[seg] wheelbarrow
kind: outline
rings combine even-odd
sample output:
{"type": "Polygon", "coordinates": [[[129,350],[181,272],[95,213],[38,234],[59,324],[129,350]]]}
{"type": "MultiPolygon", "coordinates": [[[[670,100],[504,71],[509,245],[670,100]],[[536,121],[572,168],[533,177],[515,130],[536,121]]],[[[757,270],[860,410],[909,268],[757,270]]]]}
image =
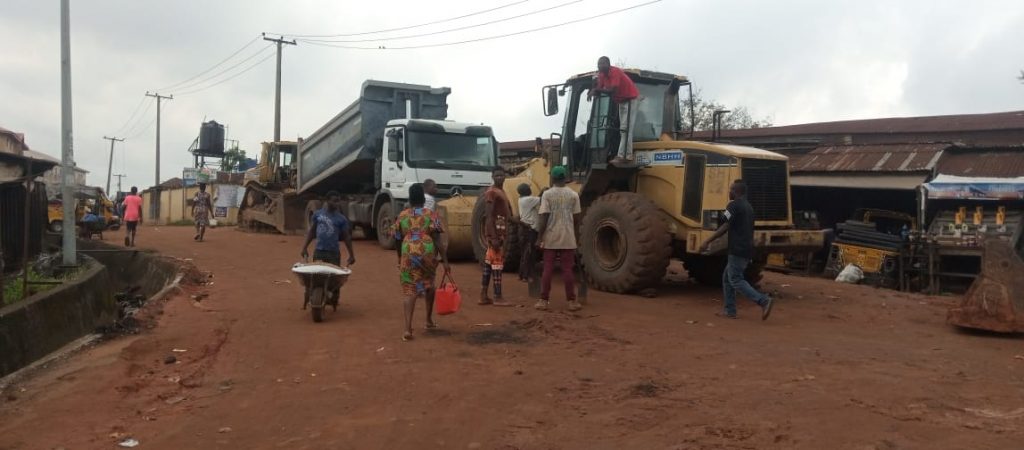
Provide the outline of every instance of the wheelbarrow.
{"type": "Polygon", "coordinates": [[[351,273],[350,269],[321,262],[313,262],[311,263],[297,263],[292,267],[292,271],[299,279],[304,288],[304,300],[303,309],[311,308],[313,322],[321,322],[323,318],[323,312],[326,306],[331,306],[333,311],[337,311],[340,289],[346,282],[351,273]]]}

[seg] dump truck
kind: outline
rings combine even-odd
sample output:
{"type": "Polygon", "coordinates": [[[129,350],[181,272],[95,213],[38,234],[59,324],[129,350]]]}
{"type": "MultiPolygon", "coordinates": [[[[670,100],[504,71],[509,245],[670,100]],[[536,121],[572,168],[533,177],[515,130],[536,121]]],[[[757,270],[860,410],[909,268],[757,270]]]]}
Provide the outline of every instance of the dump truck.
{"type": "Polygon", "coordinates": [[[491,171],[497,164],[497,145],[492,128],[486,125],[446,120],[450,88],[369,80],[364,82],[358,99],[304,140],[263,143],[259,165],[247,172],[245,178],[246,193],[240,211],[240,226],[249,229],[264,228],[287,234],[304,233],[313,210],[320,209],[322,196],[333,189],[343,195],[343,214],[369,238],[376,238],[385,249],[393,249],[396,244],[390,233],[385,232],[407,201],[410,185],[432,178],[438,185],[438,211],[449,233],[449,251],[452,256],[472,256],[471,217],[476,194],[491,184],[491,171]]]}
{"type": "MultiPolygon", "coordinates": [[[[607,95],[588,96],[595,82],[596,73],[584,73],[557,84],[541,88],[545,116],[556,115],[565,103],[561,131],[550,136],[558,145],[547,150],[545,156],[527,162],[518,175],[506,179],[504,187],[518,216],[516,185],[528,183],[535,195],[551,184],[549,172],[553,165],[565,165],[572,176],[569,186],[580,194],[583,213],[578,232],[580,257],[588,283],[595,288],[616,293],[636,292],[656,286],[664,277],[672,258],[681,259],[692,278],[708,284],[720,284],[726,260],[726,239],[717,240],[706,254],[700,251],[701,244],[718,228],[728,201],[729,185],[740,178],[748,185],[748,198],[755,212],[755,259],[746,276],[756,281],[769,253],[810,252],[823,246],[823,232],[794,228],[791,208],[788,161],[786,156],[760,149],[722,143],[687,140],[693,133],[683,130],[679,93],[684,87],[692,98],[691,83],[686,77],[631,68],[625,71],[640,92],[634,134],[634,163],[618,166],[607,163],[617,150],[620,137],[616,107],[607,95]]],[[[518,244],[513,242],[506,254],[505,268],[514,269],[518,264],[518,244]]],[[[474,211],[473,225],[478,228],[483,225],[484,205],[479,201],[474,211]]],[[[477,256],[482,257],[485,246],[481,239],[473,241],[477,256]]]]}

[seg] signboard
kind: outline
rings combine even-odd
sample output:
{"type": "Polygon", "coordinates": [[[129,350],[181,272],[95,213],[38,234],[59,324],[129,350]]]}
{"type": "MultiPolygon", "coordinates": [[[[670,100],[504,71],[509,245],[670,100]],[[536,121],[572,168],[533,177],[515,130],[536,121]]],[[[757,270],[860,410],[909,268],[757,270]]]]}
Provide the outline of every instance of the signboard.
{"type": "Polygon", "coordinates": [[[184,186],[188,187],[197,185],[198,171],[200,169],[188,167],[183,169],[183,173],[182,178],[184,186]]]}
{"type": "Polygon", "coordinates": [[[1024,200],[1024,177],[1012,178],[988,178],[939,175],[932,181],[924,185],[927,190],[927,199],[956,199],[979,200],[1024,200]]]}
{"type": "Polygon", "coordinates": [[[214,209],[214,217],[221,218],[226,218],[227,216],[228,209],[229,208],[225,207],[216,206],[214,209]]]}

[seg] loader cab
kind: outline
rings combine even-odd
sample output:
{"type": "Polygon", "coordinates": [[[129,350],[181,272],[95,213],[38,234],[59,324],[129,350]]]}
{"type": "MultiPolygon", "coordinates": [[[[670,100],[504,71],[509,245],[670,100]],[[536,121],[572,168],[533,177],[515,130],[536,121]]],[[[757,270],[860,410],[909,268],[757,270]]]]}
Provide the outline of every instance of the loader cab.
{"type": "MultiPolygon", "coordinates": [[[[617,153],[620,140],[619,109],[609,96],[601,94],[588,98],[596,81],[596,71],[572,77],[564,83],[543,87],[544,115],[552,116],[564,110],[562,132],[552,134],[560,139],[559,149],[550,153],[551,165],[561,164],[570,169],[574,181],[583,184],[581,192],[603,193],[610,189],[632,191],[635,184],[636,172],[646,164],[638,160],[634,164],[618,167],[607,164],[617,153]]],[[[691,98],[690,82],[683,76],[632,69],[624,69],[637,86],[640,98],[635,111],[631,111],[636,117],[633,140],[635,145],[644,142],[679,139],[683,133],[679,101],[679,88],[685,86],[691,98]]]]}
{"type": "Polygon", "coordinates": [[[261,151],[260,160],[257,166],[258,179],[261,184],[268,184],[295,187],[295,183],[297,143],[288,141],[264,142],[261,151]]]}

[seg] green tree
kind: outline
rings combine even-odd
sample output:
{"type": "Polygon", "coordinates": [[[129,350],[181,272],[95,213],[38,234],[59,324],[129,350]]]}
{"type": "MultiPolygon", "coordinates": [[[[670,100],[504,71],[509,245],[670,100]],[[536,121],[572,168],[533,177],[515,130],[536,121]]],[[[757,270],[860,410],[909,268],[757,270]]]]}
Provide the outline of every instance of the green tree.
{"type": "MultiPolygon", "coordinates": [[[[761,128],[773,126],[771,118],[766,116],[756,120],[745,106],[736,106],[730,107],[716,101],[704,99],[701,89],[697,90],[693,96],[695,130],[700,131],[712,130],[713,126],[713,116],[715,111],[722,110],[727,110],[731,112],[722,116],[721,125],[722,129],[735,129],[761,128]]],[[[681,103],[683,119],[683,129],[690,129],[690,101],[687,97],[681,103]]]]}
{"type": "Polygon", "coordinates": [[[237,144],[225,151],[222,161],[222,165],[221,170],[227,172],[233,172],[238,170],[245,163],[246,157],[246,152],[238,148],[237,144]]]}

